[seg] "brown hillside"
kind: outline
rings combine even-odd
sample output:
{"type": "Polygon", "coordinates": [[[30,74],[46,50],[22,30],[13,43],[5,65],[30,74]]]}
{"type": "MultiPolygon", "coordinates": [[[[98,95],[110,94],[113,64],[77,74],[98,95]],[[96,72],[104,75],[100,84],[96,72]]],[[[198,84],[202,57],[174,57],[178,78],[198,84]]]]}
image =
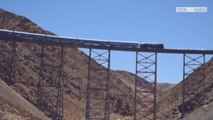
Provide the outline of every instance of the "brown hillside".
{"type": "Polygon", "coordinates": [[[8,86],[1,80],[0,83],[0,119],[3,120],[14,120],[14,118],[18,120],[48,120],[51,119],[47,117],[40,111],[34,106],[21,96],[13,90],[8,86]]]}
{"type": "Polygon", "coordinates": [[[210,103],[209,103],[200,107],[196,109],[192,112],[187,115],[186,118],[188,120],[212,120],[213,116],[213,102],[212,102],[210,103]]]}
{"type": "MultiPolygon", "coordinates": [[[[211,60],[200,67],[190,75],[184,81],[187,84],[191,84],[191,87],[186,89],[187,94],[192,92],[197,94],[195,95],[197,96],[187,99],[186,105],[189,107],[185,108],[187,118],[189,118],[189,120],[194,120],[199,118],[203,120],[206,120],[203,118],[207,118],[211,116],[212,116],[213,112],[213,108],[211,106],[213,99],[213,59],[211,59],[211,60]],[[201,76],[197,77],[193,74],[201,72],[201,68],[202,69],[205,68],[205,77],[204,82],[205,80],[205,85],[198,89],[195,89],[201,84],[203,80],[201,76]],[[209,111],[208,115],[211,115],[209,116],[196,116],[195,113],[197,113],[197,111],[204,113],[205,109],[201,109],[206,107],[204,106],[210,106],[205,108],[208,112],[209,111]],[[194,115],[194,119],[193,116],[193,114],[194,115]]],[[[159,99],[158,104],[159,109],[158,110],[158,116],[160,120],[176,120],[180,117],[182,109],[182,87],[183,81],[177,85],[171,89],[168,93],[165,94],[159,99]]]]}
{"type": "MultiPolygon", "coordinates": [[[[70,120],[81,120],[84,115],[85,107],[85,98],[87,78],[88,62],[88,56],[83,53],[78,48],[65,48],[64,67],[64,85],[65,89],[64,103],[65,109],[64,111],[65,115],[65,119],[70,120]]],[[[16,54],[16,83],[10,86],[33,104],[36,105],[37,95],[37,85],[39,80],[40,54],[41,47],[35,44],[17,43],[16,54]]],[[[111,71],[112,88],[111,93],[112,93],[111,100],[111,111],[117,114],[124,115],[133,115],[133,92],[132,85],[129,79],[134,77],[134,74],[124,74],[115,71],[111,71]]],[[[14,30],[31,32],[36,33],[49,34],[53,34],[41,28],[32,22],[28,19],[0,9],[0,28],[14,30]]],[[[0,42],[0,58],[6,62],[1,62],[0,67],[0,78],[6,82],[6,83],[10,83],[9,74],[10,58],[11,50],[9,42],[2,40],[0,42]]],[[[59,53],[60,48],[58,47],[49,46],[45,48],[45,52],[46,60],[48,60],[48,64],[54,65],[59,62],[59,53]]],[[[52,80],[57,79],[57,69],[54,68],[49,71],[45,71],[45,75],[49,75],[49,83],[52,80]]],[[[52,115],[51,110],[47,105],[55,102],[51,99],[47,99],[45,113],[50,116],[52,115]]],[[[106,69],[102,66],[101,66],[94,61],[93,62],[95,68],[106,69]]],[[[101,80],[104,75],[100,75],[104,73],[97,71],[92,71],[93,74],[99,74],[101,80]]],[[[51,89],[46,89],[46,91],[51,91],[51,89]]],[[[145,82],[143,79],[140,80],[145,82]]]]}
{"type": "MultiPolygon", "coordinates": [[[[123,79],[121,80],[125,80],[123,82],[127,84],[133,89],[134,89],[135,83],[134,84],[135,78],[135,74],[129,72],[123,71],[116,71],[114,72],[119,73],[118,76],[119,77],[123,79]]],[[[163,94],[168,91],[175,86],[175,84],[165,83],[157,83],[157,92],[159,96],[163,94]]],[[[144,81],[140,84],[145,84],[149,82],[143,80],[142,78],[141,81],[144,81]]]]}

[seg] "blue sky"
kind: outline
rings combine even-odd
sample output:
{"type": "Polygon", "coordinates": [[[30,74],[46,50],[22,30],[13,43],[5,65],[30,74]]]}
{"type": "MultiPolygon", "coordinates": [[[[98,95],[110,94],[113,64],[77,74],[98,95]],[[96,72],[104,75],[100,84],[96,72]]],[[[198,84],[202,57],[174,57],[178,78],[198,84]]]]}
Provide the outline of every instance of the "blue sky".
{"type": "MultiPolygon", "coordinates": [[[[1,8],[26,17],[30,19],[43,28],[59,35],[74,37],[89,38],[108,40],[133,41],[142,42],[151,42],[164,43],[165,48],[191,48],[195,49],[199,48],[212,49],[213,37],[213,0],[86,0],[53,0],[38,0],[34,1],[24,0],[0,0],[0,8],[1,8]],[[176,7],[208,7],[208,13],[176,13],[176,7]]],[[[182,55],[163,54],[159,54],[158,65],[158,82],[167,82],[176,83],[182,80],[182,55]]],[[[134,73],[135,69],[135,53],[129,52],[116,52],[112,52],[111,68],[115,70],[126,70],[134,73]]]]}

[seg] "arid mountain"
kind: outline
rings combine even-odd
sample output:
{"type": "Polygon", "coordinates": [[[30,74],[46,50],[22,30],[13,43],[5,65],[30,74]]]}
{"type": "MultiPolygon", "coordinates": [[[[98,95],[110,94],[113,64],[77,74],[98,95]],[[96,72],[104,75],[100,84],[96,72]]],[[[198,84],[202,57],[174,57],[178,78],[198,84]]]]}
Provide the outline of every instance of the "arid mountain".
{"type": "MultiPolygon", "coordinates": [[[[0,78],[7,83],[17,92],[34,105],[37,106],[37,94],[38,90],[37,86],[39,81],[40,62],[41,50],[41,46],[37,44],[16,43],[16,55],[15,74],[16,84],[10,84],[10,80],[11,50],[11,43],[7,41],[1,40],[0,43],[0,54],[1,58],[0,71],[0,78]]],[[[64,113],[65,119],[70,120],[81,120],[85,113],[85,102],[88,66],[88,56],[81,51],[77,48],[66,47],[64,50],[65,54],[64,59],[64,89],[65,93],[64,98],[64,113]]],[[[129,73],[127,72],[111,71],[111,75],[110,77],[112,82],[111,85],[111,111],[119,116],[124,116],[133,115],[133,111],[134,109],[132,104],[134,100],[133,83],[134,74],[129,73]]],[[[19,16],[1,9],[0,10],[0,29],[6,29],[36,33],[49,34],[54,34],[45,30],[44,30],[35,24],[25,17],[19,16]]],[[[45,59],[49,64],[53,66],[57,66],[60,60],[60,47],[54,46],[46,46],[44,52],[45,50],[45,59]]],[[[60,68],[54,67],[49,70],[45,69],[45,74],[48,79],[46,82],[51,83],[58,78],[58,69],[60,68]]],[[[53,118],[52,114],[51,109],[48,104],[53,104],[56,102],[52,99],[44,99],[47,101],[44,110],[45,114],[53,118]]],[[[93,60],[93,64],[95,69],[99,69],[104,70],[105,68],[93,60]]],[[[104,74],[100,71],[91,70],[93,74],[99,74],[99,79],[103,79],[104,74]]],[[[55,92],[49,88],[44,91],[54,93],[51,95],[56,95],[57,92],[55,92]]],[[[141,78],[141,83],[146,82],[141,78]]]]}

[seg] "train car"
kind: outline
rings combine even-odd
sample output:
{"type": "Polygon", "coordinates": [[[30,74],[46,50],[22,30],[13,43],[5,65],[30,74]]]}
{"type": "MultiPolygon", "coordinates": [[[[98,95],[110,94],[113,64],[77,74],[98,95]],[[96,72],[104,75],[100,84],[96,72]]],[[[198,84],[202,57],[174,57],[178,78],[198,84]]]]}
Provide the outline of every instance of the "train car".
{"type": "Polygon", "coordinates": [[[44,40],[50,44],[50,43],[53,44],[61,43],[73,45],[84,47],[99,47],[108,48],[110,47],[120,49],[142,49],[164,49],[164,45],[163,44],[143,43],[122,41],[112,41],[104,40],[88,39],[74,38],[59,36],[42,34],[32,33],[16,31],[0,29],[0,37],[6,39],[13,39],[13,37],[14,37],[19,40],[27,40],[27,42],[39,42],[44,40]]]}
{"type": "Polygon", "coordinates": [[[22,39],[33,40],[44,40],[46,37],[46,35],[44,34],[30,33],[17,31],[16,31],[15,30],[13,35],[18,38],[22,39]]]}
{"type": "Polygon", "coordinates": [[[82,45],[87,46],[100,47],[107,47],[108,45],[109,44],[105,41],[92,39],[85,39],[81,38],[83,39],[80,38],[79,40],[79,44],[82,45]]]}
{"type": "Polygon", "coordinates": [[[139,43],[135,42],[119,41],[108,41],[109,45],[113,47],[122,48],[138,48],[139,43]]]}
{"type": "Polygon", "coordinates": [[[0,37],[6,39],[11,38],[13,35],[13,31],[10,30],[0,29],[0,37]]]}
{"type": "Polygon", "coordinates": [[[143,44],[140,44],[140,48],[145,49],[164,49],[164,45],[160,43],[159,45],[159,43],[157,44],[141,43],[143,44]]]}

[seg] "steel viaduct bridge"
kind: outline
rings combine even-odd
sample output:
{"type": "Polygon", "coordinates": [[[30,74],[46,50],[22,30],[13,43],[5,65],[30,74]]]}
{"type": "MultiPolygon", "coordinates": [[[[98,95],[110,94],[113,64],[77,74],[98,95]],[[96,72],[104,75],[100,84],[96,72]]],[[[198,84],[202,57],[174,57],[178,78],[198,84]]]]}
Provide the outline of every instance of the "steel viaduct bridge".
{"type": "MultiPolygon", "coordinates": [[[[64,55],[64,47],[70,47],[85,48],[89,49],[88,75],[85,118],[87,120],[110,120],[110,86],[111,82],[110,77],[110,55],[111,51],[131,51],[136,53],[136,60],[135,62],[136,66],[135,71],[134,112],[134,120],[140,120],[144,119],[155,120],[157,119],[157,111],[156,94],[157,90],[156,86],[157,82],[157,57],[158,53],[162,53],[183,54],[183,80],[187,78],[197,67],[205,63],[205,55],[213,55],[213,50],[172,49],[163,48],[163,44],[150,44],[144,43],[122,42],[113,41],[95,40],[89,39],[73,38],[51,35],[39,34],[24,32],[15,31],[0,29],[0,40],[5,40],[11,42],[11,59],[9,60],[11,63],[10,68],[10,78],[14,83],[16,80],[15,76],[16,74],[15,70],[16,58],[15,60],[17,42],[21,42],[33,44],[37,44],[41,46],[40,65],[40,74],[38,86],[38,97],[37,104],[39,108],[43,108],[43,101],[46,96],[43,90],[46,87],[53,87],[58,91],[55,97],[56,105],[54,111],[55,115],[54,119],[59,120],[63,120],[63,93],[64,95],[63,86],[63,77],[64,55]],[[43,76],[44,71],[43,67],[45,66],[44,60],[45,56],[44,53],[44,49],[46,45],[56,46],[60,46],[60,58],[58,82],[57,85],[52,84],[48,85],[45,84],[45,80],[43,76]],[[92,64],[92,59],[96,61],[106,67],[105,71],[106,75],[103,81],[105,87],[92,86],[92,83],[96,81],[91,74],[92,64]],[[142,77],[146,80],[153,84],[151,90],[146,88],[146,86],[141,87],[138,83],[140,82],[138,77],[142,77]],[[101,98],[95,97],[91,95],[96,90],[106,95],[101,98]],[[104,103],[104,107],[103,105],[102,108],[93,103],[98,99],[104,103]],[[96,113],[100,112],[99,116],[92,115],[95,111],[96,113]],[[142,99],[142,103],[138,104],[138,99],[142,99]],[[140,97],[136,96],[140,95],[140,97]]],[[[185,104],[187,97],[197,95],[194,93],[190,93],[184,92],[186,88],[192,85],[183,83],[182,89],[182,113],[181,117],[184,118],[185,116],[185,110],[186,104],[185,104]]],[[[205,69],[203,69],[200,75],[204,80],[205,74],[205,69]]],[[[204,86],[205,82],[200,83],[200,87],[204,86]]]]}

